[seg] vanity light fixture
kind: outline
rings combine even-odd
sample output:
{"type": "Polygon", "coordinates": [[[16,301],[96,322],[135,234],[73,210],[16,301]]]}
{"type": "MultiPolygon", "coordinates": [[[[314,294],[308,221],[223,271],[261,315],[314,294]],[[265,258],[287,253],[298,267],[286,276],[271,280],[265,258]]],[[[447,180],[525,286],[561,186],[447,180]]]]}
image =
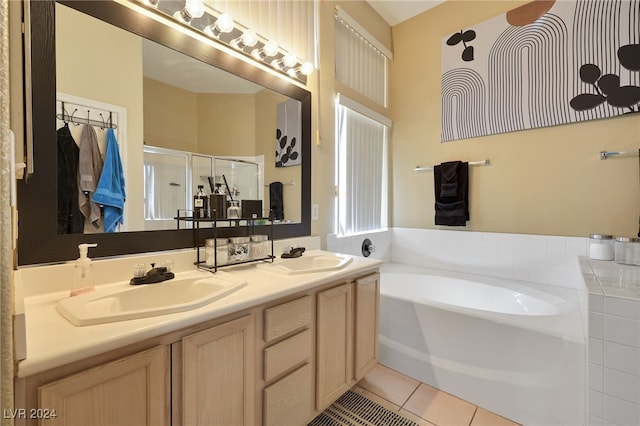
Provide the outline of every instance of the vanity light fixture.
{"type": "Polygon", "coordinates": [[[203,0],[185,0],[185,6],[180,10],[176,11],[173,15],[178,20],[187,24],[191,23],[193,19],[202,17],[205,13],[204,4],[203,0]]]}
{"type": "Polygon", "coordinates": [[[219,15],[214,24],[206,26],[203,31],[211,37],[219,39],[221,34],[225,33],[229,33],[233,31],[234,27],[234,21],[230,14],[223,13],[219,15]]]}
{"type": "Polygon", "coordinates": [[[277,42],[263,38],[253,30],[235,22],[231,15],[216,10],[205,4],[205,0],[128,0],[145,6],[147,10],[175,19],[179,23],[187,26],[190,30],[205,34],[211,39],[242,54],[249,56],[256,61],[270,66],[275,70],[301,82],[306,83],[306,76],[310,75],[314,69],[313,63],[303,62],[293,53],[280,48],[277,42]]]}
{"type": "Polygon", "coordinates": [[[258,49],[254,49],[251,54],[254,58],[261,61],[268,57],[274,57],[278,54],[279,48],[278,43],[274,41],[270,40],[265,43],[263,47],[258,49]]]}
{"type": "Polygon", "coordinates": [[[255,31],[250,29],[246,29],[241,36],[231,40],[230,44],[239,50],[243,50],[246,47],[254,47],[258,41],[258,37],[255,31]]]}

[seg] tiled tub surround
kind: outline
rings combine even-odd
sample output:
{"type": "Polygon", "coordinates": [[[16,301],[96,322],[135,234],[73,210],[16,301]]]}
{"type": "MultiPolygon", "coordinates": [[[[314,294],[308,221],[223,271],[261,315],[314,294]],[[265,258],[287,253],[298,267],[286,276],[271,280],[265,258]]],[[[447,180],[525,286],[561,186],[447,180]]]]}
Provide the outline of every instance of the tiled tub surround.
{"type": "Polygon", "coordinates": [[[640,425],[640,267],[634,266],[620,265],[610,261],[599,261],[582,257],[579,262],[589,294],[588,298],[589,320],[589,362],[588,366],[589,402],[589,425],[621,425],[640,425]]]}
{"type": "Polygon", "coordinates": [[[335,234],[327,234],[327,250],[329,251],[358,256],[362,256],[361,250],[363,241],[368,238],[375,247],[375,251],[371,254],[371,258],[381,260],[387,262],[391,261],[391,240],[392,230],[386,230],[384,231],[374,232],[348,236],[344,237],[340,237],[335,234]]]}

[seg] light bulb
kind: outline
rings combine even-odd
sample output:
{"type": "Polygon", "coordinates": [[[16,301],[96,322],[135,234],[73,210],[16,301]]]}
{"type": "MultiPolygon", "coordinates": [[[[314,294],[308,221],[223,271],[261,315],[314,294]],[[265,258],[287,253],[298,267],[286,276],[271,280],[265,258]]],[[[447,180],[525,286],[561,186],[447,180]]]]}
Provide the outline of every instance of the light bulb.
{"type": "Polygon", "coordinates": [[[267,41],[264,46],[263,51],[264,49],[264,53],[267,57],[271,57],[277,55],[279,48],[278,43],[274,41],[267,41]]]}
{"type": "Polygon", "coordinates": [[[233,18],[228,14],[224,13],[220,15],[216,21],[216,25],[222,33],[228,33],[234,30],[234,23],[233,18]]]}
{"type": "Polygon", "coordinates": [[[255,59],[259,60],[263,60],[267,57],[272,57],[277,55],[279,47],[277,43],[273,41],[267,41],[263,47],[259,49],[257,48],[252,51],[251,54],[255,59]]]}
{"type": "Polygon", "coordinates": [[[204,6],[203,0],[185,0],[185,7],[181,10],[175,12],[173,16],[180,21],[188,24],[195,18],[199,18],[203,16],[205,11],[204,6]]]}
{"type": "Polygon", "coordinates": [[[241,36],[231,41],[230,44],[236,48],[241,50],[247,47],[252,47],[256,45],[258,40],[256,32],[248,28],[241,36]]]}
{"type": "Polygon", "coordinates": [[[284,55],[283,60],[283,64],[287,67],[291,68],[295,66],[296,65],[298,61],[297,57],[294,53],[290,52],[289,52],[284,55]]]}
{"type": "Polygon", "coordinates": [[[232,17],[228,14],[222,13],[216,20],[214,24],[206,26],[204,29],[205,33],[214,38],[219,38],[221,34],[226,33],[233,31],[234,27],[234,22],[232,17]]]}
{"type": "Polygon", "coordinates": [[[314,67],[312,63],[308,61],[304,61],[300,67],[300,72],[305,75],[309,75],[312,74],[314,67]]]}

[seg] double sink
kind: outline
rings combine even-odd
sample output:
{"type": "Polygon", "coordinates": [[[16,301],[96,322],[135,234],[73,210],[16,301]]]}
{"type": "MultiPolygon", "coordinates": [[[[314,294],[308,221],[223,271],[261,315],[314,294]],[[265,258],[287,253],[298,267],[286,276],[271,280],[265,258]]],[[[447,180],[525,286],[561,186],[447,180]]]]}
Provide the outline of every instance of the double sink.
{"type": "MultiPolygon", "coordinates": [[[[59,313],[76,326],[82,326],[141,318],[191,310],[204,306],[231,294],[246,286],[248,282],[229,279],[234,274],[227,274],[223,277],[211,274],[203,276],[200,272],[194,277],[178,278],[155,284],[136,286],[127,286],[123,289],[113,290],[113,288],[99,289],[93,292],[63,299],[58,302],[56,307],[59,313]]],[[[257,267],[277,274],[290,275],[312,273],[342,269],[352,261],[352,257],[336,254],[323,253],[290,259],[280,259],[273,263],[258,264],[257,267]]]]}

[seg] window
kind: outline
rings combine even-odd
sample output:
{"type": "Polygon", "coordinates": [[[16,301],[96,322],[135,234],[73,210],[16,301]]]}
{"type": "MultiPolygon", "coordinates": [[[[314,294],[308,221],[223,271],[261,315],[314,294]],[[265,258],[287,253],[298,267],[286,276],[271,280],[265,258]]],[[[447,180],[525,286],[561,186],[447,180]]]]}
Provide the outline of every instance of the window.
{"type": "Polygon", "coordinates": [[[387,147],[388,129],[391,123],[388,119],[370,110],[343,96],[339,95],[336,102],[337,144],[336,152],[338,199],[337,205],[338,223],[337,235],[342,236],[387,229],[387,214],[387,195],[388,191],[387,176],[387,147]]]}
{"type": "MultiPolygon", "coordinates": [[[[385,230],[388,226],[387,203],[388,183],[387,146],[388,134],[391,122],[388,118],[339,93],[336,104],[336,183],[338,191],[337,204],[337,235],[342,236],[385,230]]],[[[358,93],[383,107],[387,107],[388,61],[392,53],[375,39],[371,34],[340,7],[336,7],[335,38],[336,42],[335,51],[336,80],[358,93]]]]}

